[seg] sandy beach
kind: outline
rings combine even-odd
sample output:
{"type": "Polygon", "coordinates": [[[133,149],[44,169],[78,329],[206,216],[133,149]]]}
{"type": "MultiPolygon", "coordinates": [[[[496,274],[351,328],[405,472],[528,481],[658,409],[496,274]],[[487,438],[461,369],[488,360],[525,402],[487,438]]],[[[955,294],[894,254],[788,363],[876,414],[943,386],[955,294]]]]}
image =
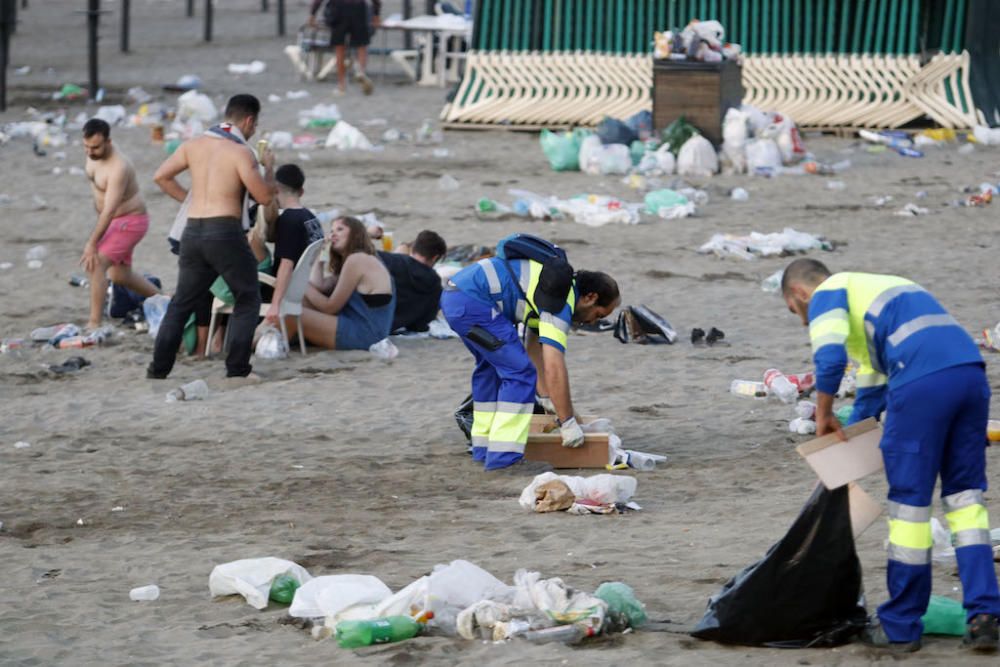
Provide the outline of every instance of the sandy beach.
{"type": "MultiPolygon", "coordinates": [[[[827,237],[837,248],[811,253],[833,269],[898,273],[925,285],[972,334],[997,324],[997,202],[983,208],[950,207],[964,186],[1000,181],[1000,149],[930,148],[922,160],[868,151],[855,140],[807,135],[806,147],[831,162],[850,158],[852,167],[838,176],[688,179],[711,197],[694,218],[628,226],[477,220],[472,207],[481,196],[510,202],[509,187],[565,197],[585,192],[642,200],[617,177],[552,172],[533,133],[448,131],[442,144],[393,143],[371,152],[279,151],[277,162],[296,161],[306,173],[304,204],[316,211],[375,212],[399,241],[435,229],[451,244],[493,244],[516,230],[538,234],[565,246],[575,267],[607,271],[619,281],[626,304],[647,304],[682,334],[674,346],[621,345],[608,334],[571,335],[567,359],[577,412],[609,417],[628,448],[668,456],[654,472],[637,472],[639,512],[616,516],[534,514],[520,509],[516,499],[531,477],[487,474],[471,461],[451,413],[468,392],[472,359],[458,340],[396,340],[401,355],[389,365],[364,352],[294,351],[286,361],[253,361],[265,382],[236,388],[225,385],[223,361],[182,358],[166,382],[144,379],[154,340],[121,326],[110,345],[82,350],[92,366],[60,377],[43,368],[82,351],[37,348],[0,356],[0,560],[4,565],[0,613],[0,665],[279,665],[320,664],[561,665],[868,664],[891,659],[861,645],[798,651],[725,646],[688,637],[713,592],[785,534],[817,479],[794,448],[809,437],[789,434],[790,406],[730,396],[731,379],[757,379],[772,365],[791,373],[812,368],[808,334],[778,296],[761,291],[760,282],[789,259],[719,259],[696,251],[714,233],[775,232],[787,227],[827,237]],[[313,639],[276,605],[259,613],[238,597],[210,599],[207,576],[216,564],[262,555],[291,559],[317,574],[375,574],[395,590],[453,558],[470,560],[508,582],[521,567],[590,591],[606,580],[630,583],[654,620],[669,620],[676,632],[635,632],[576,647],[481,643],[435,636],[351,652],[313,639]],[[165,403],[165,392],[199,377],[213,390],[202,402],[165,403]],[[723,329],[728,345],[696,348],[686,340],[692,327],[723,329]],[[154,582],[163,590],[156,602],[130,602],[129,589],[154,582]],[[918,218],[892,215],[908,201],[931,209],[918,218]],[[446,173],[460,181],[459,190],[441,191],[437,180],[446,173]],[[738,185],[749,191],[749,201],[732,201],[727,192],[738,185]],[[894,201],[878,208],[870,200],[886,194],[894,201]]],[[[202,43],[200,18],[186,19],[182,2],[134,1],[132,54],[117,54],[117,13],[102,21],[101,72],[109,103],[124,103],[124,91],[138,85],[172,106],[177,96],[159,87],[195,72],[218,105],[235,92],[269,95],[307,89],[309,98],[264,104],[260,129],[298,132],[297,111],[330,101],[376,144],[388,127],[413,134],[426,117],[436,121],[446,90],[409,85],[393,68],[380,80],[381,56],[371,60],[375,94],[331,97],[332,83],[299,83],[282,49],[306,14],[304,1],[290,1],[288,39],[274,37],[274,13],[262,17],[257,0],[218,0],[215,42],[202,43]],[[255,60],[268,64],[261,75],[237,77],[225,65],[255,60]]],[[[31,142],[18,138],[0,147],[0,191],[13,199],[0,207],[0,261],[14,264],[0,273],[0,338],[25,337],[37,326],[87,320],[87,291],[67,284],[96,218],[86,177],[67,173],[85,162],[77,130],[63,160],[33,155],[31,142]],[[39,244],[49,249],[42,269],[28,269],[24,252],[39,244]]],[[[30,74],[10,77],[9,108],[0,123],[27,120],[26,107],[58,108],[43,98],[66,82],[86,83],[86,39],[79,1],[32,0],[11,46],[12,66],[31,65],[30,74]]],[[[113,141],[134,161],[153,223],[133,262],[173,290],[178,270],[165,238],[178,206],[153,184],[151,175],[166,155],[146,128],[114,128],[113,141]]],[[[857,542],[870,613],[886,597],[885,521],[876,522],[857,542]]],[[[958,650],[958,639],[929,637],[910,664],[994,664],[958,650]]],[[[1000,526],[1000,456],[991,448],[986,503],[1000,526]]],[[[954,567],[935,566],[934,593],[960,599],[960,585],[954,567]]],[[[887,483],[877,474],[863,481],[867,492],[884,502],[887,483]]],[[[993,392],[1000,386],[1000,365],[986,357],[993,392]]],[[[69,118],[97,107],[77,101],[69,106],[69,118]]]]}

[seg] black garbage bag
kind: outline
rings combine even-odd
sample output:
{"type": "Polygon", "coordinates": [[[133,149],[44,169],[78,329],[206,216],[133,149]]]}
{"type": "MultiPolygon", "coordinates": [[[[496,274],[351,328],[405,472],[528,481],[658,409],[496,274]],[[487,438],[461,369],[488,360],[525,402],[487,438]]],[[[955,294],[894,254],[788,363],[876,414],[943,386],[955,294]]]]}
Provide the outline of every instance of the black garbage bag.
{"type": "Polygon", "coordinates": [[[803,647],[836,646],[847,642],[865,626],[867,613],[859,601],[862,590],[862,571],[855,549],[850,517],[847,486],[831,491],[819,484],[785,536],[767,552],[763,559],[745,569],[724,585],[721,591],[710,599],[707,611],[692,633],[695,637],[729,643],[748,645],[766,645],[792,648],[803,647]]]}
{"type": "Polygon", "coordinates": [[[616,144],[623,144],[628,147],[633,141],[639,139],[639,135],[624,122],[618,119],[610,117],[605,117],[598,125],[596,129],[596,134],[600,139],[603,145],[616,144]]]}
{"type": "MultiPolygon", "coordinates": [[[[471,442],[471,431],[473,423],[473,399],[470,393],[461,403],[454,414],[457,423],[460,429],[464,434],[467,440],[471,442]]],[[[536,402],[534,408],[533,414],[545,414],[545,410],[540,404],[536,402]]]]}

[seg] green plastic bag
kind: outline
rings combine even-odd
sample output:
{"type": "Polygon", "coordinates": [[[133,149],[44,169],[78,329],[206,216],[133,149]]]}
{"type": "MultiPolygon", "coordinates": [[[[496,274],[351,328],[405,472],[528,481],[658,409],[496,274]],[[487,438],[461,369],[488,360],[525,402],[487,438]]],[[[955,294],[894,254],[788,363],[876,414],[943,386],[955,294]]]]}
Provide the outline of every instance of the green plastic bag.
{"type": "Polygon", "coordinates": [[[847,424],[853,412],[853,403],[848,405],[843,405],[835,410],[834,413],[838,420],[843,424],[847,424]]]}
{"type": "Polygon", "coordinates": [[[540,143],[543,151],[549,161],[551,168],[555,171],[576,171],[580,170],[579,159],[580,147],[584,138],[592,132],[578,129],[571,132],[563,132],[555,133],[543,129],[540,136],[540,143]]]}
{"type": "Polygon", "coordinates": [[[290,604],[294,597],[296,591],[300,585],[298,581],[292,576],[287,574],[281,574],[274,578],[270,587],[269,598],[276,602],[284,604],[290,604]]]}
{"type": "Polygon", "coordinates": [[[683,206],[688,203],[688,199],[683,195],[675,191],[668,189],[661,189],[648,192],[644,198],[645,212],[652,215],[657,215],[662,208],[672,208],[678,206],[683,206]]]}
{"type": "Polygon", "coordinates": [[[646,143],[640,140],[634,140],[630,146],[630,153],[633,166],[638,165],[641,160],[647,151],[647,147],[646,143]]]}
{"type": "Polygon", "coordinates": [[[961,603],[943,596],[933,595],[930,599],[927,611],[922,618],[924,626],[924,634],[963,636],[966,631],[966,613],[961,603]]]}
{"type": "Polygon", "coordinates": [[[629,586],[621,582],[607,582],[600,585],[593,595],[607,603],[608,607],[608,628],[613,631],[622,631],[630,627],[635,628],[639,627],[647,621],[647,616],[644,606],[635,596],[634,590],[629,586]]]}
{"type": "Polygon", "coordinates": [[[687,121],[683,115],[673,122],[663,131],[662,135],[664,143],[669,144],[671,152],[676,156],[680,149],[686,141],[699,132],[696,128],[687,121]]]}

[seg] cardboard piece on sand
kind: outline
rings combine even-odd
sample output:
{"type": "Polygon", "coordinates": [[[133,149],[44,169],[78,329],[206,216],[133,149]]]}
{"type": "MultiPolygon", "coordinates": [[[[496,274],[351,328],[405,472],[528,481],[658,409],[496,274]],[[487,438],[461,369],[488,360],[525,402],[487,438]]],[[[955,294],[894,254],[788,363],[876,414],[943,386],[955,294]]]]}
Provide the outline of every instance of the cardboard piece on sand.
{"type": "Polygon", "coordinates": [[[881,436],[881,429],[873,417],[844,428],[845,434],[849,437],[846,442],[841,441],[836,434],[830,434],[816,438],[797,447],[797,451],[804,457],[826,487],[832,490],[883,469],[883,462],[879,443],[881,436]]]}
{"type": "Polygon", "coordinates": [[[847,485],[853,537],[857,538],[874,523],[883,512],[882,506],[875,500],[856,483],[852,482],[847,485]]]}
{"type": "MultiPolygon", "coordinates": [[[[564,448],[558,428],[548,433],[544,432],[547,427],[553,424],[553,417],[549,415],[533,415],[524,456],[526,460],[547,462],[555,468],[598,468],[603,469],[609,464],[609,433],[586,433],[584,445],[578,448],[564,448]]],[[[590,416],[582,416],[578,418],[581,425],[586,424],[597,418],[590,416]]]]}

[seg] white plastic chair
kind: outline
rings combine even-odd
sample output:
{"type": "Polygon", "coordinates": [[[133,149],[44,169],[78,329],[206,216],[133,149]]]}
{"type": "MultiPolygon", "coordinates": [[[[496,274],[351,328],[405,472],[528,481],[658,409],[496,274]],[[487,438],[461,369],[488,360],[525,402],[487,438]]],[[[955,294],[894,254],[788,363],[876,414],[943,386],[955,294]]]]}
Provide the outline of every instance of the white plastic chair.
{"type": "MultiPolygon", "coordinates": [[[[288,337],[285,316],[294,316],[297,321],[297,332],[302,355],[306,355],[306,349],[301,320],[302,302],[308,283],[312,266],[322,248],[324,241],[320,239],[307,246],[294,268],[288,287],[279,305],[278,319],[281,331],[286,341],[288,337]]],[[[212,314],[209,326],[207,352],[211,347],[219,314],[230,314],[234,311],[232,306],[216,298],[213,302],[212,314]]],[[[273,287],[276,279],[268,274],[257,273],[260,281],[273,287]]],[[[264,316],[270,307],[271,303],[261,303],[260,316],[264,316]]],[[[225,349],[228,339],[228,326],[223,346],[225,349]]]]}

